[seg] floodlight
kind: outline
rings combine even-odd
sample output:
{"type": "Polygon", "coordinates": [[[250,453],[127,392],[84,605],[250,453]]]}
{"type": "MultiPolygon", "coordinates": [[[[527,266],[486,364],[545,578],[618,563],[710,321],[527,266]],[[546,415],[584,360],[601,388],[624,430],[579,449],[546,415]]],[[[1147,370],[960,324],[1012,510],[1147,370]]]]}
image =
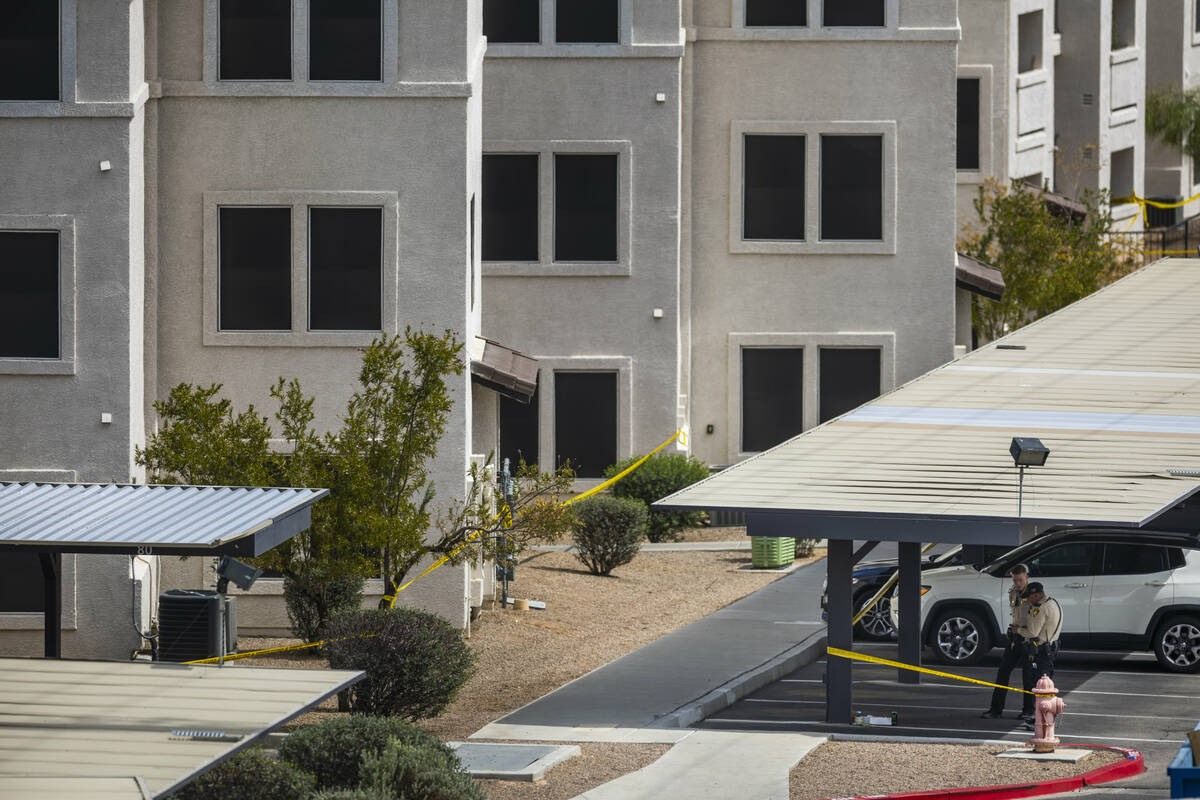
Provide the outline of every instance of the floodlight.
{"type": "Polygon", "coordinates": [[[216,572],[220,579],[218,589],[223,595],[225,586],[221,585],[231,581],[242,590],[248,590],[262,573],[262,570],[226,555],[221,557],[216,568],[216,572]]]}
{"type": "Polygon", "coordinates": [[[1044,465],[1050,452],[1048,448],[1038,439],[1030,437],[1014,437],[1011,442],[1009,450],[1014,460],[1014,464],[1020,467],[1044,465]]]}

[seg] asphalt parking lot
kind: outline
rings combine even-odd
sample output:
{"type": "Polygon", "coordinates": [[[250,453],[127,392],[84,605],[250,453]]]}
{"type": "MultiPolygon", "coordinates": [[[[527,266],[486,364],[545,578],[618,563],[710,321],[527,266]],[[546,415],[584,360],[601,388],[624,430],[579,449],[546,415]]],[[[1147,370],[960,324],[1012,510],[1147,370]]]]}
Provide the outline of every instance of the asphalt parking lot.
{"type": "MultiPolygon", "coordinates": [[[[1003,720],[980,719],[980,714],[988,705],[991,688],[923,674],[919,685],[897,683],[895,668],[858,662],[853,667],[854,709],[873,715],[898,714],[898,727],[831,726],[824,722],[823,658],[752,694],[694,726],[700,728],[856,733],[903,736],[975,739],[1011,739],[1015,744],[1031,737],[1016,717],[1020,709],[1020,694],[1009,693],[1003,720]]],[[[1064,743],[1085,742],[1134,748],[1142,751],[1147,769],[1143,775],[1120,782],[1120,790],[1093,790],[1096,794],[1130,799],[1168,796],[1170,784],[1165,770],[1187,735],[1200,719],[1200,675],[1181,675],[1164,672],[1149,653],[1106,653],[1062,650],[1057,661],[1055,681],[1067,705],[1056,732],[1064,743]]],[[[931,662],[924,665],[979,680],[993,681],[1001,652],[997,648],[978,667],[950,669],[931,662]]],[[[855,642],[855,651],[895,660],[896,645],[855,642]]]]}

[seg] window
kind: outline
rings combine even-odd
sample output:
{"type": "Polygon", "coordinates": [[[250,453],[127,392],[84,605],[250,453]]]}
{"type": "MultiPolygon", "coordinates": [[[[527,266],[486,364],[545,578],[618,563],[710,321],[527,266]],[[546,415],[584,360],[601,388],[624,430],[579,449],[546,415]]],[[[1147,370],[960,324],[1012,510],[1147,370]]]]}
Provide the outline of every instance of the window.
{"type": "Polygon", "coordinates": [[[569,461],[578,478],[600,478],[607,467],[617,461],[617,372],[605,371],[601,372],[555,372],[554,425],[555,447],[555,463],[559,466],[569,461]]]}
{"type": "Polygon", "coordinates": [[[824,240],[879,240],[883,238],[883,140],[881,136],[857,136],[821,135],[821,174],[820,178],[821,198],[820,237],[824,240]]]}
{"type": "Polygon", "coordinates": [[[1095,574],[1095,568],[1101,545],[1089,543],[1069,543],[1052,547],[1029,560],[1028,564],[1031,578],[1054,577],[1086,576],[1095,574]]]}
{"type": "Polygon", "coordinates": [[[540,0],[484,0],[484,33],[490,43],[538,43],[540,39],[540,0]]]}
{"type": "MultiPolygon", "coordinates": [[[[1192,184],[1195,185],[1200,184],[1200,159],[1194,158],[1192,160],[1192,167],[1191,171],[1192,177],[1192,184]]],[[[1200,2],[1200,0],[1196,1],[1200,2]]]]}
{"type": "Polygon", "coordinates": [[[382,81],[382,0],[310,0],[309,34],[309,79],[316,81],[382,81]]]}
{"type": "Polygon", "coordinates": [[[1112,0],[1111,15],[1111,49],[1115,51],[1134,46],[1136,42],[1136,0],[1112,0]]]}
{"type": "Polygon", "coordinates": [[[960,170],[980,170],[980,108],[981,80],[977,78],[958,78],[957,83],[957,121],[956,168],[960,170]]]}
{"type": "Polygon", "coordinates": [[[1133,575],[1160,572],[1168,569],[1165,549],[1161,547],[1142,545],[1130,543],[1109,543],[1104,546],[1104,554],[1102,574],[1109,575],[1133,575]]]}
{"type": "Polygon", "coordinates": [[[743,140],[743,225],[742,238],[770,240],[803,240],[805,236],[805,179],[806,137],[802,135],[744,135],[743,140]]]}
{"type": "Polygon", "coordinates": [[[824,0],[822,22],[825,27],[885,27],[885,0],[824,0]]]}
{"type": "Polygon", "coordinates": [[[292,276],[291,209],[284,207],[221,207],[219,213],[219,330],[291,330],[291,292],[292,276]]]}
{"type": "Polygon", "coordinates": [[[6,552],[0,561],[0,613],[24,613],[44,611],[44,596],[43,575],[38,554],[23,552],[6,552]]]}
{"type": "Polygon", "coordinates": [[[0,358],[58,359],[60,355],[59,231],[0,231],[0,316],[0,358]]]}
{"type": "Polygon", "coordinates": [[[747,347],[742,349],[742,397],[741,452],[757,452],[765,450],[802,432],[803,428],[802,400],[803,396],[803,348],[767,348],[747,347]]]}
{"type": "Polygon", "coordinates": [[[219,27],[219,79],[224,80],[290,80],[292,76],[292,33],[291,0],[221,0],[219,27]]]}
{"type": "Polygon", "coordinates": [[[1194,25],[1193,23],[1194,32],[1200,33],[1200,0],[1195,0],[1193,4],[1193,17],[1194,25]]]}
{"type": "Polygon", "coordinates": [[[59,3],[55,0],[8,0],[4,5],[0,20],[0,101],[56,101],[60,99],[60,62],[59,3]]]}
{"type": "Polygon", "coordinates": [[[484,154],[482,165],[482,261],[537,261],[539,257],[539,194],[538,190],[539,158],[536,154],[509,155],[505,154],[484,154]]]}
{"type": "Polygon", "coordinates": [[[832,348],[820,347],[819,352],[819,421],[823,423],[878,397],[881,390],[881,351],[875,348],[832,348]]]}
{"type": "Polygon", "coordinates": [[[756,26],[767,27],[802,27],[807,26],[807,8],[808,0],[746,0],[745,11],[745,26],[750,27],[756,26]]]}
{"type": "Polygon", "coordinates": [[[500,463],[496,465],[498,470],[503,464],[503,459],[510,459],[510,468],[514,473],[521,460],[536,468],[539,458],[539,393],[536,389],[530,403],[522,403],[501,394],[499,403],[500,463]]]}
{"type": "Polygon", "coordinates": [[[1042,65],[1042,54],[1043,14],[1042,10],[1039,10],[1018,15],[1018,72],[1023,73],[1040,69],[1042,65]]]}
{"type": "Polygon", "coordinates": [[[555,38],[557,43],[619,43],[619,22],[618,0],[556,0],[555,13],[555,38]]]}
{"type": "Polygon", "coordinates": [[[382,208],[327,207],[309,208],[309,298],[310,308],[309,327],[313,330],[380,330],[382,326],[381,292],[382,286],[382,208]]]}
{"type": "Polygon", "coordinates": [[[1110,178],[1110,192],[1113,199],[1128,197],[1134,193],[1134,148],[1131,147],[1113,151],[1111,155],[1110,178]]]}
{"type": "Polygon", "coordinates": [[[617,261],[618,159],[616,155],[555,154],[554,162],[554,261],[617,261]]]}

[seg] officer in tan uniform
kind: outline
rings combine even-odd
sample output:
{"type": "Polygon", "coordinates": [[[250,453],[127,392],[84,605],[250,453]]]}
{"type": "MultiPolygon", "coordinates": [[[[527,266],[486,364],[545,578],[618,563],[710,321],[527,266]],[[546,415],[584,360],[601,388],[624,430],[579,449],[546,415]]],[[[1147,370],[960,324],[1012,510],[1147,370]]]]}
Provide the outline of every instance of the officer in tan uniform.
{"type": "MultiPolygon", "coordinates": [[[[1007,639],[995,682],[1000,686],[1007,686],[1014,669],[1021,665],[1024,688],[1029,689],[1033,686],[1025,682],[1025,672],[1024,665],[1027,660],[1024,645],[1024,639],[1020,632],[1024,628],[1028,611],[1030,607],[1029,603],[1023,596],[1028,584],[1028,568],[1023,564],[1017,564],[1010,571],[1012,584],[1008,592],[1008,601],[1010,613],[1010,623],[1006,634],[1007,639]]],[[[980,716],[995,719],[1002,716],[1007,690],[1002,688],[996,688],[993,692],[990,707],[980,716]]],[[[1023,694],[1021,719],[1032,719],[1034,698],[1031,694],[1023,694]]]]}
{"type": "Polygon", "coordinates": [[[1022,596],[1028,603],[1028,611],[1018,632],[1023,638],[1026,657],[1024,670],[1026,683],[1031,687],[1043,674],[1053,678],[1055,658],[1062,629],[1062,609],[1057,600],[1046,595],[1043,585],[1039,582],[1030,582],[1022,596]]]}

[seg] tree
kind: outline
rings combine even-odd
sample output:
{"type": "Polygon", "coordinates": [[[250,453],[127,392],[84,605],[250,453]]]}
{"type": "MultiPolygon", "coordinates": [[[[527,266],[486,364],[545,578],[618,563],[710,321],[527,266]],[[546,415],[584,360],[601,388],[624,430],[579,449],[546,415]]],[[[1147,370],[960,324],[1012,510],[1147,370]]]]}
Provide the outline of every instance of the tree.
{"type": "Polygon", "coordinates": [[[1146,97],[1146,132],[1168,146],[1177,148],[1196,162],[1200,162],[1200,87],[1183,90],[1178,84],[1150,90],[1146,97]]]}
{"type": "Polygon", "coordinates": [[[1041,193],[1018,180],[1007,187],[991,179],[980,188],[975,204],[983,229],[966,232],[959,242],[959,251],[1000,268],[1006,284],[1001,301],[972,296],[973,328],[980,337],[990,341],[1086,296],[1138,266],[1132,248],[1110,235],[1111,215],[1107,206],[1107,192],[1085,191],[1081,199],[1088,212],[1082,221],[1050,214],[1041,193]]]}

